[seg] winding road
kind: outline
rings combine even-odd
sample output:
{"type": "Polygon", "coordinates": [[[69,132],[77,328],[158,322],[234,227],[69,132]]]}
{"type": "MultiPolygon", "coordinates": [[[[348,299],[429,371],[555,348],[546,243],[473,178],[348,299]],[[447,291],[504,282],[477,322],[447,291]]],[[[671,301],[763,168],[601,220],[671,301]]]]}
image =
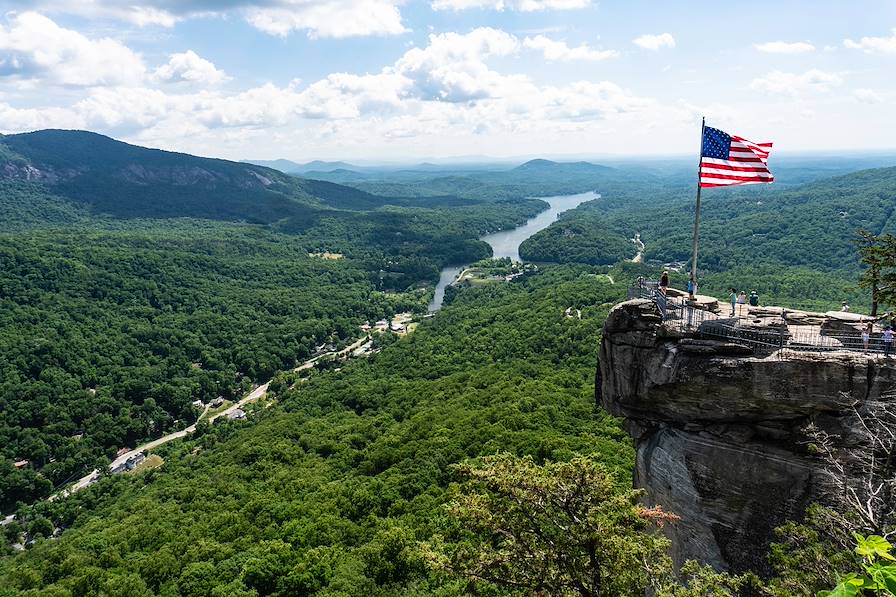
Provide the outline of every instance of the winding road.
{"type": "MultiPolygon", "coordinates": [[[[174,440],[182,438],[196,431],[196,423],[183,429],[166,435],[138,446],[131,450],[116,457],[108,466],[110,470],[126,461],[138,453],[150,450],[174,440]]],[[[357,350],[370,341],[370,336],[363,336],[352,344],[338,351],[331,351],[316,356],[295,367],[291,372],[298,372],[311,368],[321,359],[332,356],[338,358],[354,355],[357,350]]],[[[256,401],[266,395],[268,389],[271,382],[269,381],[253,390],[237,402],[226,409],[207,418],[209,424],[221,416],[227,416],[248,403],[256,401]]],[[[95,469],[69,487],[52,495],[48,499],[53,500],[70,495],[88,486],[97,480],[100,475],[99,469],[95,469]]],[[[204,412],[208,412],[208,406],[204,412]]]]}

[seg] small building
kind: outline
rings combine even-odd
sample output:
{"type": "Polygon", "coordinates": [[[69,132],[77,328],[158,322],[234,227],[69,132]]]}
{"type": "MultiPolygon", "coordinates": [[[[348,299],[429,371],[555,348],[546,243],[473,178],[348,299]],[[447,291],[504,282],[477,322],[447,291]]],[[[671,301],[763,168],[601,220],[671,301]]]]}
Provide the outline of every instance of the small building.
{"type": "Polygon", "coordinates": [[[126,466],[127,470],[131,470],[135,469],[138,465],[144,461],[146,457],[144,452],[139,452],[128,458],[126,462],[126,466]]]}
{"type": "Polygon", "coordinates": [[[30,460],[24,459],[14,462],[14,467],[17,469],[22,469],[26,467],[30,464],[30,460]]]}
{"type": "Polygon", "coordinates": [[[119,474],[133,470],[147,458],[144,452],[140,451],[130,456],[125,460],[116,464],[109,469],[112,474],[119,474]]]}
{"type": "Polygon", "coordinates": [[[389,321],[385,319],[381,319],[376,322],[374,326],[377,330],[385,331],[385,330],[389,329],[389,321]]]}
{"type": "Polygon", "coordinates": [[[217,408],[223,405],[225,399],[221,396],[217,396],[219,397],[214,398],[209,404],[211,408],[217,408]]]}
{"type": "Polygon", "coordinates": [[[237,408],[230,412],[226,415],[229,420],[242,420],[246,418],[246,412],[240,408],[237,408]]]}
{"type": "Polygon", "coordinates": [[[192,402],[192,406],[195,408],[200,409],[204,408],[205,404],[201,400],[197,399],[192,402]]]}

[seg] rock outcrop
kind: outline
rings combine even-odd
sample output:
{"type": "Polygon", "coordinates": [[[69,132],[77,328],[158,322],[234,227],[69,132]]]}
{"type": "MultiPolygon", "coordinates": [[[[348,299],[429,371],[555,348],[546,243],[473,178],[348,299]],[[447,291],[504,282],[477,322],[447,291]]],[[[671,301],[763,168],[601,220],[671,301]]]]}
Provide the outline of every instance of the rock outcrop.
{"type": "Polygon", "coordinates": [[[810,422],[839,437],[845,446],[852,440],[853,406],[886,399],[896,386],[896,360],[852,352],[803,352],[787,350],[756,356],[746,343],[690,337],[664,322],[652,301],[636,299],[616,306],[606,320],[600,353],[596,392],[598,401],[610,412],[622,418],[636,445],[635,485],[646,490],[647,500],[681,516],[681,521],[667,527],[677,564],[693,558],[722,570],[768,572],[767,547],[774,538],[773,530],[787,520],[801,518],[807,505],[822,498],[818,461],[808,452],[804,430],[810,422]]]}

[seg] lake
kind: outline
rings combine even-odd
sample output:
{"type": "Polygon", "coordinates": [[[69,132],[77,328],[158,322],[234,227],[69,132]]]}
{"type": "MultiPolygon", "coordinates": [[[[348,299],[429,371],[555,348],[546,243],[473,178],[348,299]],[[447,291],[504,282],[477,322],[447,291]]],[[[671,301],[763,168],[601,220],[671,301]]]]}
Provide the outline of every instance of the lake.
{"type": "MultiPolygon", "coordinates": [[[[599,194],[592,192],[578,194],[539,198],[548,203],[550,207],[516,228],[492,233],[483,236],[479,239],[486,242],[492,247],[494,258],[508,257],[515,261],[520,261],[519,246],[523,241],[552,224],[562,212],[572,209],[584,202],[599,198],[599,194]]],[[[445,290],[468,265],[448,266],[441,271],[439,281],[436,287],[434,296],[428,308],[431,313],[440,309],[444,300],[445,290]]]]}

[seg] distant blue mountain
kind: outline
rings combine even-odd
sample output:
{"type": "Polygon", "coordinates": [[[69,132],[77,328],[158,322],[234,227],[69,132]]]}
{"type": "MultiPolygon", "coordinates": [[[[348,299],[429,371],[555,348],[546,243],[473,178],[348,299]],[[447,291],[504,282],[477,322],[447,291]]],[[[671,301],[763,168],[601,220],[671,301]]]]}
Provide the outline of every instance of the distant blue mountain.
{"type": "Polygon", "coordinates": [[[242,162],[275,169],[288,174],[304,174],[315,171],[324,172],[331,172],[337,170],[358,170],[360,167],[341,161],[332,162],[317,160],[302,164],[286,159],[278,159],[276,160],[242,160],[242,162]]]}

